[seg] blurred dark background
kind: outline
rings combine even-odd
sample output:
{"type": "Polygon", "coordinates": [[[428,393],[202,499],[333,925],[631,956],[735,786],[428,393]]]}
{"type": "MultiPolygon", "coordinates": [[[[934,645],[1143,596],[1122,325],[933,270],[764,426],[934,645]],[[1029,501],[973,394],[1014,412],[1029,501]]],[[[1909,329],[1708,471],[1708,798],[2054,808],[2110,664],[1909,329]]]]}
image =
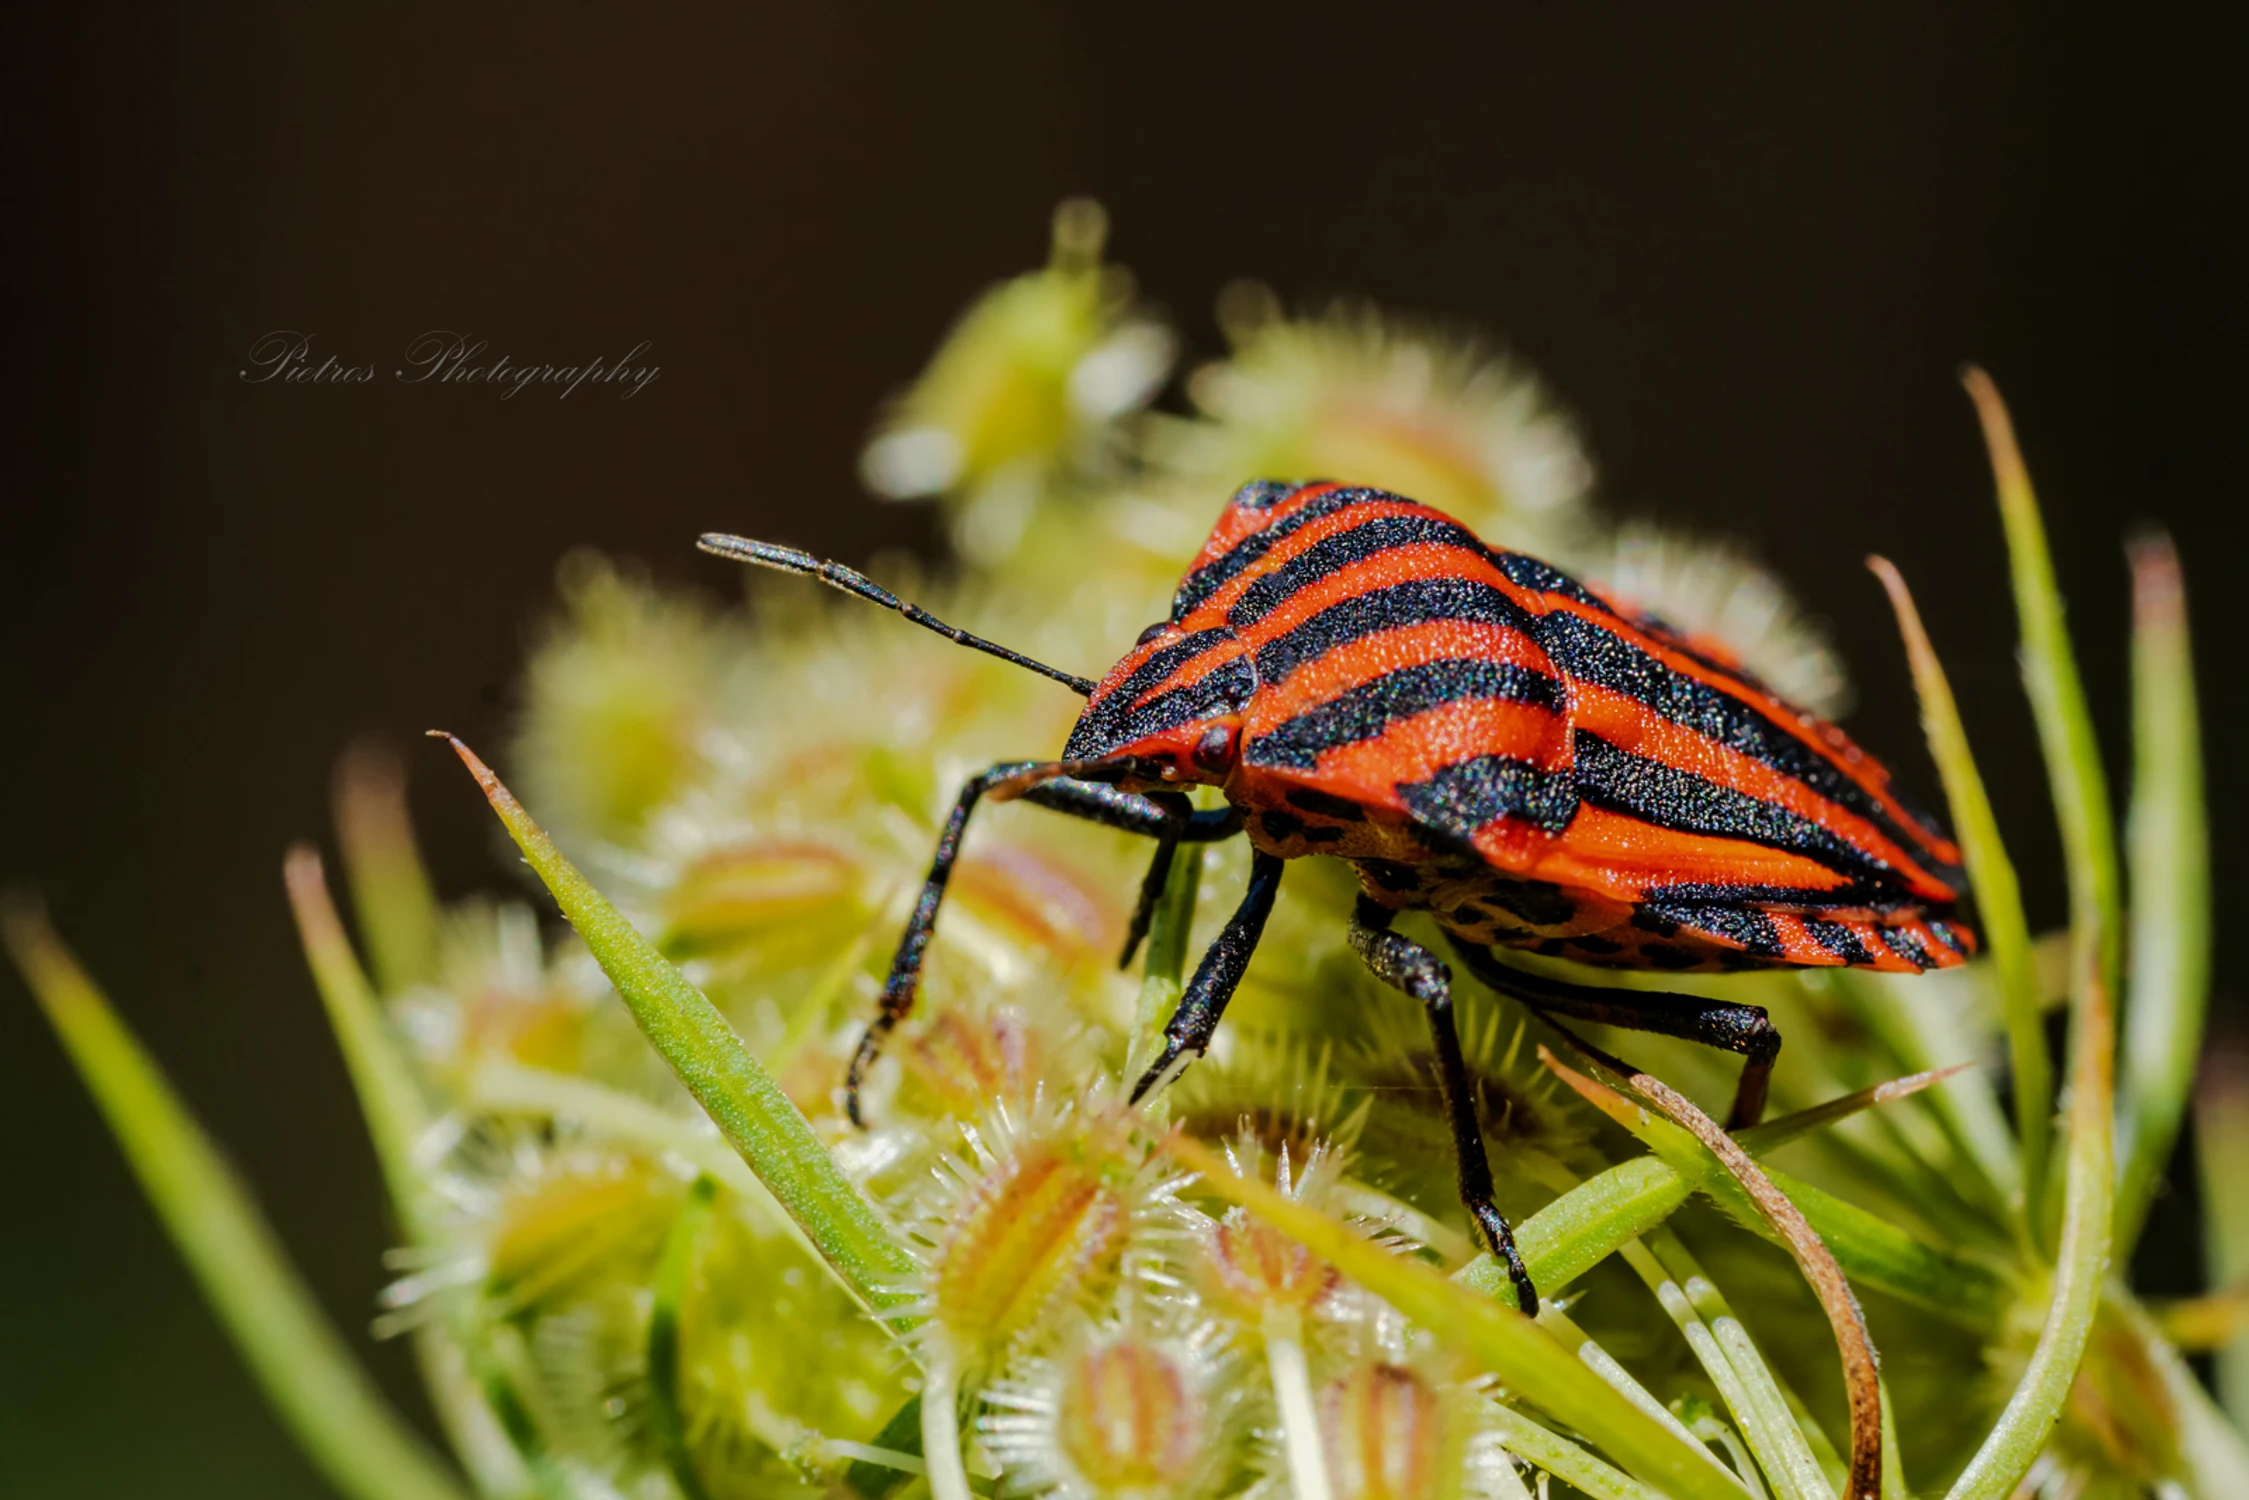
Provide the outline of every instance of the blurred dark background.
{"type": "MultiPolygon", "coordinates": [[[[32,886],[256,1186],[313,1285],[401,1401],[421,1410],[404,1350],[364,1338],[385,1234],[370,1154],[291,932],[277,872],[287,842],[325,831],[330,763],[352,736],[445,726],[503,748],[520,654],[565,549],[588,543],[717,594],[740,582],[689,544],[707,526],[775,533],[848,559],[936,538],[932,517],[862,496],[853,459],[881,397],[911,376],[972,293],[1043,258],[1055,200],[1090,192],[1112,211],[1112,252],[1214,354],[1213,293],[1253,274],[1298,306],[1344,292],[1485,327],[1541,371],[1586,425],[1610,506],[1743,536],[1834,624],[1861,690],[1853,727],[1934,799],[1892,624],[1861,557],[1879,547],[1906,569],[1952,670],[2041,921],[2061,916],[2059,863],[2020,693],[1999,529],[1958,363],[1983,361],[2008,393],[2045,504],[2092,697],[2123,769],[2127,530],[2157,520],[2180,538],[2195,593],[2223,913],[2248,898],[2232,653],[2244,623],[2237,416],[2243,397],[2244,13],[2214,3],[2073,20],[2023,7],[1885,7],[1867,16],[1524,12],[1420,28],[1352,11],[979,10],[974,18],[815,7],[681,20],[267,8],[147,16],[94,7],[10,15],[5,40],[8,453],[0,566],[5,672],[0,881],[32,886]],[[638,397],[397,386],[386,377],[410,337],[437,326],[557,364],[647,341],[661,378],[638,397]],[[387,378],[348,387],[251,386],[236,377],[255,338],[280,327],[387,378]]],[[[11,1496],[313,1496],[324,1492],[250,1386],[155,1226],[78,1084],[11,973],[0,987],[0,1490],[11,1496]]],[[[439,752],[416,753],[415,802],[436,874],[450,894],[514,878],[465,779],[439,752]]],[[[2157,1284],[2191,1285],[2193,1233],[2175,1201],[2155,1230],[2157,1284]]],[[[2218,1008],[2233,1011],[2249,968],[2226,952],[2218,1008]]]]}

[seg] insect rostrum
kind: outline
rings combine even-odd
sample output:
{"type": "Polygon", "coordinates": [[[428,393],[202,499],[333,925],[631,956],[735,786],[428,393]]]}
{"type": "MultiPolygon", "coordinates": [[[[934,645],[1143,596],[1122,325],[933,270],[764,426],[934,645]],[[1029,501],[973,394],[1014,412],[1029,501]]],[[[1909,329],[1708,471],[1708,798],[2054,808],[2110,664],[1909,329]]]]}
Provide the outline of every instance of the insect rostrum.
{"type": "Polygon", "coordinates": [[[1169,619],[1150,627],[1099,683],[1089,683],[938,622],[849,570],[768,544],[712,535],[707,551],[820,577],[975,648],[1015,661],[1086,693],[1089,701],[1058,760],[998,764],[962,788],[847,1082],[850,1104],[885,1035],[911,1010],[928,941],[970,814],[981,799],[1014,797],[1156,839],[1158,848],[1124,953],[1129,961],[1178,844],[1246,834],[1257,852],[1242,903],[1200,963],[1134,1096],[1141,1097],[1205,1051],[1263,930],[1287,859],[1326,854],[1352,863],[1363,891],[1352,918],[1352,947],[1378,978],[1422,1002],[1429,1015],[1466,1206],[1480,1236],[1510,1265],[1526,1312],[1537,1300],[1497,1208],[1452,1017],[1449,966],[1389,927],[1398,912],[1426,908],[1474,974],[1535,1010],[1688,1038],[1745,1055],[1731,1123],[1754,1123],[1781,1040],[1761,1009],[1709,999],[1566,984],[1506,966],[1491,950],[1511,947],[1604,967],[1685,971],[1840,965],[1909,972],[1961,964],[1974,939],[1954,913],[1962,890],[1957,848],[1894,795],[1887,771],[1834,727],[1784,702],[1715,648],[1605,599],[1540,561],[1489,547],[1444,513],[1383,491],[1325,483],[1256,481],[1238,490],[1178,587],[1169,619]],[[1228,807],[1193,811],[1180,789],[1215,785],[1228,807]]]}

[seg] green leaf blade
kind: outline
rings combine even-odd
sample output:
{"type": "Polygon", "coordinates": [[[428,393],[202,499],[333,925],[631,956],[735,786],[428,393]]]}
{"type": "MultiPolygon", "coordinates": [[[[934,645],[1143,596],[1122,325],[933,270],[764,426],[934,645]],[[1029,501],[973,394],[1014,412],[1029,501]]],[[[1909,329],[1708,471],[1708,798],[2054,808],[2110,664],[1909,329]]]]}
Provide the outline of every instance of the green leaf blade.
{"type": "MultiPolygon", "coordinates": [[[[2001,997],[2012,1073],[2020,1157],[2012,1181],[1999,1184],[2022,1195],[2022,1216],[2026,1227],[2040,1222],[2040,1201],[2051,1144],[2053,1083],[2028,921],[2015,872],[1974,757],[1947,676],[1932,646],[1905,580],[1887,560],[1876,556],[1868,561],[1890,597],[1907,650],[1923,716],[1924,731],[1944,787],[2001,997]]],[[[1988,1174],[2006,1167],[1983,1158],[1988,1174]]]]}
{"type": "Polygon", "coordinates": [[[305,1452],[340,1493],[354,1500],[467,1500],[461,1485],[385,1401],[303,1284],[247,1191],[161,1073],[40,915],[14,908],[0,918],[6,943],[113,1133],[157,1215],[260,1388],[305,1452]]]}
{"type": "Polygon", "coordinates": [[[2023,618],[2025,680],[2046,758],[2067,863],[2071,904],[2070,1098],[2063,1201],[2052,1286],[2038,1341],[2000,1417],[1950,1491],[1949,1500],[1998,1500],[2013,1493],[2042,1451],[2067,1402],[2100,1305],[2110,1255],[2115,1186],[2113,1119],[2115,1055],[2114,989],[2119,945],[2117,871],[2107,791],[2033,495],[2003,405],[1987,376],[1971,369],[1966,381],[1984,422],[2010,542],[2018,606],[2023,618]]]}
{"type": "Polygon", "coordinates": [[[2131,899],[2128,986],[2119,1061],[2118,1151],[2120,1166],[2115,1234],[2116,1256],[2129,1257],[2159,1182],[2170,1160],[2193,1087],[2207,1012],[2211,959],[2211,878],[2200,736],[2183,578],[2176,552],[2167,538],[2151,534],[2131,548],[2135,603],[2133,655],[2134,779],[2128,829],[2131,899]]]}
{"type": "Polygon", "coordinates": [[[484,763],[459,741],[443,735],[467,765],[510,834],[608,976],[643,1031],[726,1138],[843,1281],[869,1308],[881,1313],[908,1301],[918,1264],[839,1169],[803,1115],[708,1000],[580,874],[484,763]]]}

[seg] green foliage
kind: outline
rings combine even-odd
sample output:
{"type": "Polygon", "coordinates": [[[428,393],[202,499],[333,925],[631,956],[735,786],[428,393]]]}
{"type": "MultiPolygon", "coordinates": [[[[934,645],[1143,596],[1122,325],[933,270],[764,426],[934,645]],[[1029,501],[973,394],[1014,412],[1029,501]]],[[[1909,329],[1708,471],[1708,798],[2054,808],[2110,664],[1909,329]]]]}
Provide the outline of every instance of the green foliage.
{"type": "MultiPolygon", "coordinates": [[[[2111,815],[2033,496],[1996,395],[1976,376],[2009,538],[2028,686],[2071,868],[2070,1032],[2059,1126],[2032,938],[1982,777],[1959,721],[1937,654],[1884,564],[1980,909],[1987,956],[1955,973],[1664,979],[1771,1007],[1789,1036],[1770,1122],[1727,1141],[1688,1104],[1731,1083],[1709,1055],[1640,1036],[1613,1039],[1642,1071],[1613,1070],[1508,1002],[1463,985],[1459,1017],[1504,1206],[1544,1298],[1534,1321],[1458,1213],[1419,1009],[1368,979],[1341,943],[1349,880],[1295,869],[1213,1054],[1143,1111],[1118,1098],[1243,879],[1238,847],[1181,852],[1136,976],[1113,967],[1147,847],[1017,805],[980,811],[929,956],[922,1000],[867,1083],[868,1131],[843,1120],[838,1085],[956,785],[970,771],[1059,745],[1075,704],[1049,684],[793,583],[760,581],[753,609],[720,613],[659,594],[595,557],[565,564],[563,615],[536,652],[512,774],[540,822],[465,748],[461,753],[573,931],[549,932],[522,906],[436,902],[412,848],[395,764],[354,755],[338,803],[363,970],[308,851],[290,856],[288,891],[385,1175],[401,1243],[379,1330],[412,1334],[469,1488],[488,1497],[1133,1496],[1837,1496],[1873,1412],[1834,1372],[1859,1310],[1883,1355],[1881,1494],[2249,1494],[2249,1455],[2162,1330],[2244,1325],[2221,1298],[2190,1313],[2140,1308],[2120,1267],[2184,1124],[2209,982],[2208,857],[2185,618],[2175,558],[2138,550],[2129,987],[2115,1050],[2125,917],[2111,815]],[[1798,1264],[1849,1279],[1815,1296],[1798,1264]],[[2006,1063],[2012,1128],[1989,1064],[2006,1063]]],[[[1303,318],[1242,287],[1220,309],[1231,355],[1190,373],[1173,412],[1148,411],[1178,342],[1102,255],[1100,210],[1074,202],[1057,215],[1052,263],[987,292],[881,422],[864,469],[877,490],[943,505],[960,566],[909,591],[951,620],[1076,671],[1098,671],[1164,604],[1224,494],[1254,472],[1327,474],[1404,490],[1725,639],[1766,677],[1832,702],[1840,674],[1773,582],[1724,548],[1615,527],[1598,513],[1575,430],[1526,376],[1466,341],[1353,308],[1303,318]]],[[[43,926],[18,915],[8,938],[172,1233],[275,1403],[342,1492],[377,1500],[463,1493],[378,1404],[184,1111],[43,926]]],[[[2245,1089],[2202,1095],[2207,1120],[2235,1122],[2245,1089]]]]}

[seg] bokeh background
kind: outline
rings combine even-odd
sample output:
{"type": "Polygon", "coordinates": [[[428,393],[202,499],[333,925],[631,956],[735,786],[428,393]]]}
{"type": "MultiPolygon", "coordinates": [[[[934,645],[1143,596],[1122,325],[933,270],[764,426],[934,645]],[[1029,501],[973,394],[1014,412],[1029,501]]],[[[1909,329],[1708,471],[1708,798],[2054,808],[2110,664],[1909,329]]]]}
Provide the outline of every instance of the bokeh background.
{"type": "MultiPolygon", "coordinates": [[[[2061,916],[2059,865],[2015,667],[1999,529],[1957,364],[1983,361],[2007,390],[2041,490],[2092,696],[2123,767],[2126,531],[2157,520],[2183,543],[2202,662],[2223,936],[2249,891],[2244,865],[2241,476],[2249,17],[2213,3],[2099,18],[2021,6],[1869,8],[1864,15],[1540,8],[1414,24],[1356,9],[769,8],[681,17],[237,6],[145,15],[92,5],[12,14],[4,24],[9,470],[0,493],[1,881],[34,887],[248,1175],[336,1320],[365,1328],[385,1238],[372,1160],[292,935],[278,879],[284,845],[325,831],[329,765],[350,738],[444,725],[495,751],[507,743],[517,668],[566,549],[589,544],[719,596],[743,581],[689,544],[710,526],[779,536],[855,562],[893,545],[936,552],[935,517],[863,495],[853,465],[872,417],[978,289],[1043,259],[1053,203],[1089,192],[1112,212],[1111,251],[1213,356],[1217,289],[1253,275],[1298,307],[1346,293],[1484,328],[1543,374],[1588,430],[1609,508],[1743,537],[1832,624],[1860,689],[1852,729],[1934,798],[1892,625],[1861,558],[1879,548],[1906,569],[1951,668],[2040,919],[2061,916]],[[386,378],[409,340],[435,326],[466,330],[525,360],[565,363],[647,342],[661,378],[638,397],[398,386],[386,378]],[[280,327],[386,377],[362,386],[281,388],[236,378],[255,339],[280,327]]],[[[294,1497],[324,1493],[238,1369],[13,975],[0,976],[0,1485],[7,1496],[294,1497]]],[[[416,759],[415,808],[448,893],[517,879],[468,783],[435,749],[416,759]]],[[[2159,1283],[2192,1284],[2191,1203],[2173,1198],[2151,1236],[2159,1283]]],[[[359,1338],[388,1388],[420,1410],[404,1351],[359,1338]]],[[[2218,1015],[2238,1025],[2249,964],[2221,950],[2218,1015]]]]}

